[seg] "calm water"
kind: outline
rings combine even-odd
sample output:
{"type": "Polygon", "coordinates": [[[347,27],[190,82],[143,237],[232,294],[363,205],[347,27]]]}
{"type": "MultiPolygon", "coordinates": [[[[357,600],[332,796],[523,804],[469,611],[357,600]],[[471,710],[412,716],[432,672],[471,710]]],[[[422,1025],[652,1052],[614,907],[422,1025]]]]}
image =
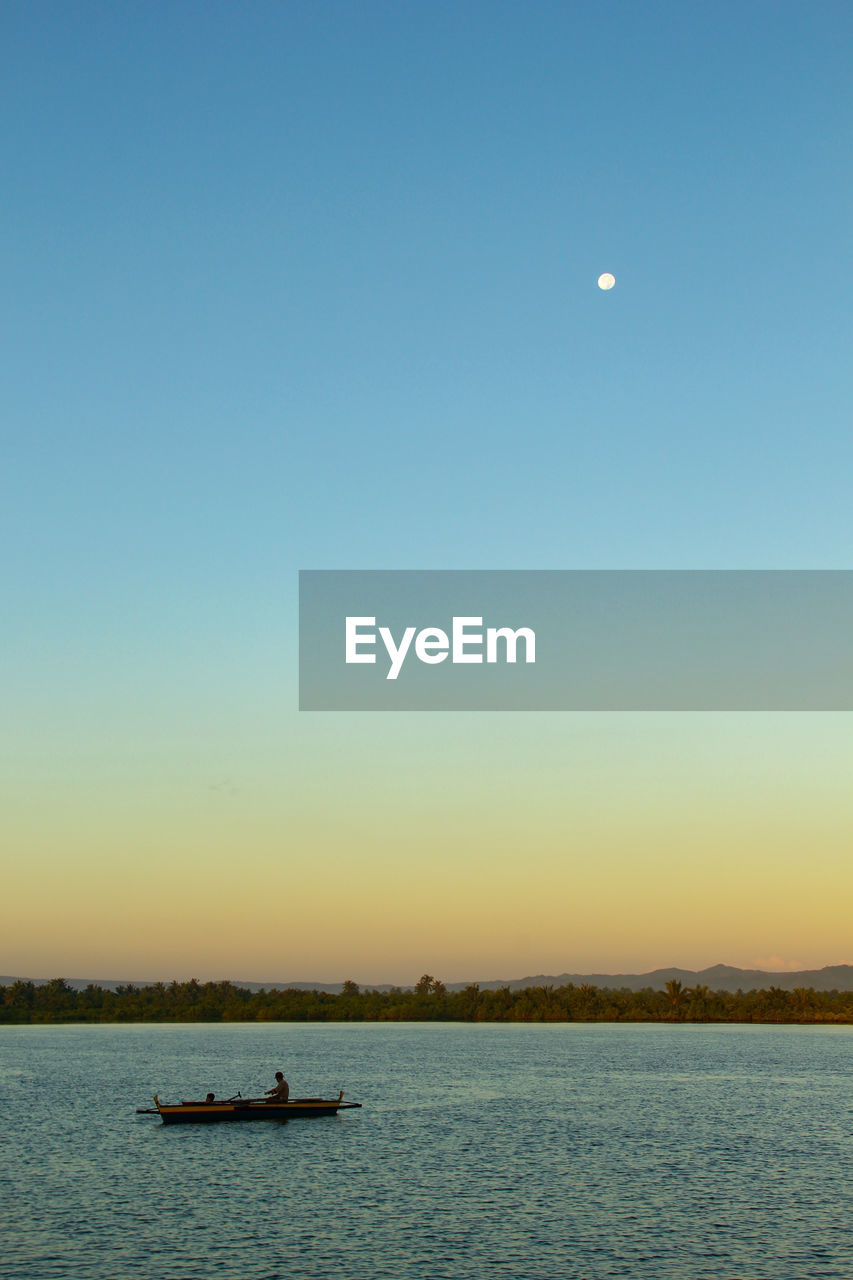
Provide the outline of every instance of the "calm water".
{"type": "Polygon", "coordinates": [[[3,1274],[8,1277],[125,1280],[261,1280],[500,1277],[788,1280],[853,1276],[853,1229],[851,1221],[853,1030],[841,1029],[600,1025],[500,1026],[270,1024],[266,1025],[0,1028],[0,1216],[3,1274]],[[295,1094],[345,1090],[365,1107],[333,1118],[249,1125],[164,1127],[156,1117],[134,1115],[156,1089],[166,1101],[207,1092],[260,1092],[282,1066],[295,1094]]]}

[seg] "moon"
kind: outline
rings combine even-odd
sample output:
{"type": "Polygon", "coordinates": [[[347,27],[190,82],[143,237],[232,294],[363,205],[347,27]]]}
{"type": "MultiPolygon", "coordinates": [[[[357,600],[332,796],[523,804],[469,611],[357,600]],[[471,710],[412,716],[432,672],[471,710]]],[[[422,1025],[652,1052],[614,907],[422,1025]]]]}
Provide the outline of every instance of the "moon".
{"type": "Polygon", "coordinates": [[[599,288],[606,291],[612,289],[615,284],[615,279],[614,275],[608,272],[604,272],[598,278],[597,283],[599,288]]]}

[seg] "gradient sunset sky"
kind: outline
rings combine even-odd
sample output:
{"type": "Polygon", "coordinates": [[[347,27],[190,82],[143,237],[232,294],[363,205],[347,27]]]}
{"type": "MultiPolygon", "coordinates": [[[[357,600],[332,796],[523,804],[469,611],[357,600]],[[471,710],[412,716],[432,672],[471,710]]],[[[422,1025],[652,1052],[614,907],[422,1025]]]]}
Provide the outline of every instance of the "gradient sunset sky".
{"type": "Polygon", "coordinates": [[[853,568],[850,5],[843,3],[492,3],[6,4],[0,17],[3,388],[0,525],[3,553],[0,973],[38,976],[412,982],[426,970],[448,981],[720,963],[781,968],[851,962],[849,905],[853,896],[853,716],[846,714],[313,714],[296,712],[298,568],[853,568]],[[595,287],[603,270],[617,277],[609,294],[595,287]]]}

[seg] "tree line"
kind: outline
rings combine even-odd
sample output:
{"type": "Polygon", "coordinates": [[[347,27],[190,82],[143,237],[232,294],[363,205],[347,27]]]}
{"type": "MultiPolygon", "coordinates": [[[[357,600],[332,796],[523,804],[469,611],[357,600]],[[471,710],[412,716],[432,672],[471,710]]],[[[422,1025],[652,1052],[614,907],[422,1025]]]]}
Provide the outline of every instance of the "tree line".
{"type": "Polygon", "coordinates": [[[649,988],[638,991],[569,984],[481,990],[476,983],[452,992],[431,974],[424,974],[412,989],[365,990],[348,980],[339,993],[291,988],[251,990],[226,981],[201,983],[197,980],[136,986],[130,983],[111,989],[92,984],[78,991],[60,977],[41,984],[19,980],[0,988],[0,1023],[115,1022],[362,1021],[545,1022],[689,1022],[838,1024],[853,1023],[853,992],[800,988],[790,991],[776,987],[732,993],[670,981],[660,991],[649,988]]]}

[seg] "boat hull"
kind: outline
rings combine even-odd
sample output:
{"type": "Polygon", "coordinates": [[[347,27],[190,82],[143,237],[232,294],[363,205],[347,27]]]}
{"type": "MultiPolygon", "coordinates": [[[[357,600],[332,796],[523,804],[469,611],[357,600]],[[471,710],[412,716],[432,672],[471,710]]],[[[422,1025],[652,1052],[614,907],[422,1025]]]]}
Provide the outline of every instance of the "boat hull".
{"type": "Polygon", "coordinates": [[[211,1123],[301,1119],[335,1115],[339,1110],[360,1107],[357,1103],[345,1103],[337,1099],[302,1099],[281,1103],[245,1102],[183,1104],[171,1106],[162,1104],[155,1098],[158,1112],[164,1124],[211,1123]]]}

